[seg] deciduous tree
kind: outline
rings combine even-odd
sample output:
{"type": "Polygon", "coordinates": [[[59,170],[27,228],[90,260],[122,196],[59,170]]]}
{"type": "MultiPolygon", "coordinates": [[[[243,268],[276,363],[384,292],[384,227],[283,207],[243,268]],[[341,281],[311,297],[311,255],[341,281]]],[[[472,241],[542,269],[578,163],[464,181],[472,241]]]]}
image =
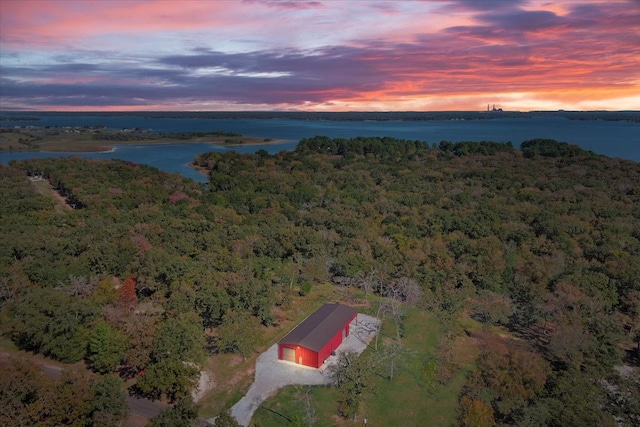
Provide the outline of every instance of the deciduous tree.
{"type": "Polygon", "coordinates": [[[375,363],[369,358],[359,356],[355,353],[349,351],[340,353],[339,357],[335,364],[330,366],[330,376],[334,385],[338,388],[338,412],[345,418],[352,417],[357,413],[363,393],[372,392],[374,386],[373,377],[375,373],[375,363]]]}
{"type": "Polygon", "coordinates": [[[100,321],[93,328],[89,339],[88,358],[95,370],[101,373],[106,373],[113,372],[118,365],[124,353],[127,342],[127,337],[104,321],[100,321]]]}
{"type": "Polygon", "coordinates": [[[161,411],[158,415],[150,420],[149,427],[192,427],[196,425],[196,421],[198,414],[198,408],[188,396],[179,400],[175,405],[169,406],[161,411]]]}
{"type": "Polygon", "coordinates": [[[260,326],[258,319],[246,313],[231,310],[226,313],[220,326],[216,328],[218,348],[224,352],[239,352],[245,359],[253,353],[261,335],[260,326]]]}
{"type": "Polygon", "coordinates": [[[123,387],[122,381],[112,374],[105,376],[91,386],[93,395],[90,404],[90,418],[92,426],[108,427],[121,425],[125,421],[129,414],[130,410],[123,387]]]}
{"type": "Polygon", "coordinates": [[[138,300],[136,292],[136,288],[137,282],[134,276],[130,276],[124,281],[118,290],[118,300],[121,308],[127,313],[133,313],[137,305],[138,300]]]}

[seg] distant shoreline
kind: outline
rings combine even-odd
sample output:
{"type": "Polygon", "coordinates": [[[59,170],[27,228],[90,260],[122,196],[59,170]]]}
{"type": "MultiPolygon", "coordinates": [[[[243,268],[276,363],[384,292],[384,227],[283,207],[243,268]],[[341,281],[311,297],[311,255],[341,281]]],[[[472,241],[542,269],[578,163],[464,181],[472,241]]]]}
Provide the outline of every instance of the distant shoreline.
{"type": "Polygon", "coordinates": [[[189,162],[188,165],[190,167],[200,174],[208,177],[209,175],[209,170],[206,168],[202,166],[199,166],[193,163],[194,162],[189,162]]]}
{"type": "Polygon", "coordinates": [[[294,120],[349,121],[416,121],[483,120],[514,118],[529,118],[539,116],[549,117],[553,116],[562,117],[572,120],[595,120],[640,122],[640,110],[586,110],[582,111],[570,110],[546,110],[518,111],[498,108],[494,111],[479,110],[473,111],[378,111],[319,112],[297,111],[164,111],[96,112],[15,111],[0,111],[0,123],[13,121],[17,122],[38,121],[40,116],[65,116],[69,117],[78,116],[107,117],[129,116],[162,119],[225,119],[234,120],[261,119],[265,120],[274,119],[294,120]]]}
{"type": "Polygon", "coordinates": [[[288,141],[284,139],[276,139],[239,136],[231,138],[225,137],[196,137],[183,139],[171,138],[163,138],[161,134],[150,134],[150,138],[134,140],[97,140],[86,138],[71,138],[55,136],[30,140],[26,140],[23,133],[0,133],[0,152],[63,152],[74,153],[111,152],[115,151],[117,146],[130,145],[147,145],[201,143],[207,143],[219,146],[231,147],[280,144],[288,141]]]}
{"type": "MultiPolygon", "coordinates": [[[[640,162],[640,146],[631,142],[637,140],[640,124],[622,120],[593,120],[597,116],[610,115],[619,119],[636,117],[640,119],[640,112],[608,113],[589,113],[575,113],[583,120],[571,120],[561,113],[532,113],[531,117],[478,120],[441,120],[437,122],[378,121],[370,120],[355,121],[295,120],[210,120],[204,115],[192,114],[203,120],[191,119],[172,120],[144,118],[139,114],[131,116],[118,114],[94,116],[74,115],[41,115],[38,122],[0,123],[0,157],[4,160],[34,155],[43,156],[47,154],[35,152],[51,151],[54,156],[58,152],[67,151],[69,155],[105,151],[121,143],[122,152],[131,151],[134,146],[124,144],[148,144],[149,150],[140,145],[139,151],[157,152],[162,148],[150,144],[190,142],[205,142],[194,151],[219,151],[254,152],[262,148],[271,153],[283,150],[295,150],[298,141],[320,135],[332,138],[344,138],[380,136],[428,142],[432,145],[442,142],[483,141],[510,142],[516,147],[524,141],[537,138],[549,138],[575,145],[605,155],[640,162]],[[252,135],[237,146],[230,142],[237,142],[241,135],[252,135]],[[253,143],[263,146],[242,146],[253,143]]],[[[187,166],[194,156],[181,159],[182,167],[195,172],[187,166]]],[[[176,144],[171,153],[181,153],[183,146],[176,144]]],[[[349,114],[341,118],[355,117],[356,113],[349,114]]],[[[366,119],[373,119],[371,113],[366,119]]],[[[109,155],[117,157],[118,152],[109,155]]]]}

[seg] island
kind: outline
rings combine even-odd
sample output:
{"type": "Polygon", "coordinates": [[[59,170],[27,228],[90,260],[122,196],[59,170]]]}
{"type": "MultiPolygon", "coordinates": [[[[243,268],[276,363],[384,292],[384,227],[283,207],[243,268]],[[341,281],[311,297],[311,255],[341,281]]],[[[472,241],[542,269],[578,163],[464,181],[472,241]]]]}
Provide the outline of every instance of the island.
{"type": "Polygon", "coordinates": [[[245,136],[231,132],[219,131],[195,132],[155,132],[151,129],[132,128],[110,129],[104,126],[31,126],[0,127],[0,151],[37,151],[60,152],[93,152],[110,151],[117,145],[137,145],[146,144],[204,142],[230,146],[280,143],[283,141],[275,139],[245,136]]]}

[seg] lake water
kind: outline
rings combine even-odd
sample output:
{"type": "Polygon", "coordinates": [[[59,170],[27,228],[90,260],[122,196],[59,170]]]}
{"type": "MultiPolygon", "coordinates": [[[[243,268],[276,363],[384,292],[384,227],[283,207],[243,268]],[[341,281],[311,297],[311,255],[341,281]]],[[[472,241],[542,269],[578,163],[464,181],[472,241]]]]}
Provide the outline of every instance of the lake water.
{"type": "Polygon", "coordinates": [[[225,151],[254,152],[261,149],[274,153],[284,150],[292,150],[300,139],[320,135],[348,138],[358,136],[385,136],[438,143],[443,140],[455,142],[489,140],[499,142],[512,142],[516,148],[523,141],[536,138],[550,138],[569,143],[597,153],[640,162],[640,123],[617,121],[573,120],[557,116],[533,116],[529,118],[500,118],[487,120],[383,121],[338,121],[271,119],[214,119],[192,118],[159,118],[136,116],[108,116],[36,114],[24,113],[30,117],[39,117],[39,121],[1,122],[1,126],[105,126],[111,129],[133,128],[150,129],[155,132],[227,131],[249,136],[285,140],[285,143],[234,147],[225,147],[204,143],[190,143],[117,146],[114,151],[106,153],[78,153],[0,152],[0,163],[31,158],[56,157],[73,155],[96,159],[111,159],[116,158],[149,165],[170,172],[176,172],[203,183],[207,178],[188,166],[196,154],[211,151],[225,151]]]}

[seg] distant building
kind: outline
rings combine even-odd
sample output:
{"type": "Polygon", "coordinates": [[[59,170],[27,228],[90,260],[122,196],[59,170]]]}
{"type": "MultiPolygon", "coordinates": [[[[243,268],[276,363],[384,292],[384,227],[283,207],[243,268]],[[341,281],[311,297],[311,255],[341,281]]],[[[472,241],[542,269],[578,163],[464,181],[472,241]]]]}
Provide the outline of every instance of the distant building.
{"type": "Polygon", "coordinates": [[[342,343],[350,334],[350,324],[357,316],[357,310],[342,304],[325,304],[309,316],[285,336],[278,344],[278,359],[315,368],[319,368],[325,361],[342,343]]]}
{"type": "Polygon", "coordinates": [[[501,112],[504,110],[501,108],[496,108],[495,104],[493,104],[493,107],[490,111],[489,104],[487,104],[487,112],[501,112]]]}

